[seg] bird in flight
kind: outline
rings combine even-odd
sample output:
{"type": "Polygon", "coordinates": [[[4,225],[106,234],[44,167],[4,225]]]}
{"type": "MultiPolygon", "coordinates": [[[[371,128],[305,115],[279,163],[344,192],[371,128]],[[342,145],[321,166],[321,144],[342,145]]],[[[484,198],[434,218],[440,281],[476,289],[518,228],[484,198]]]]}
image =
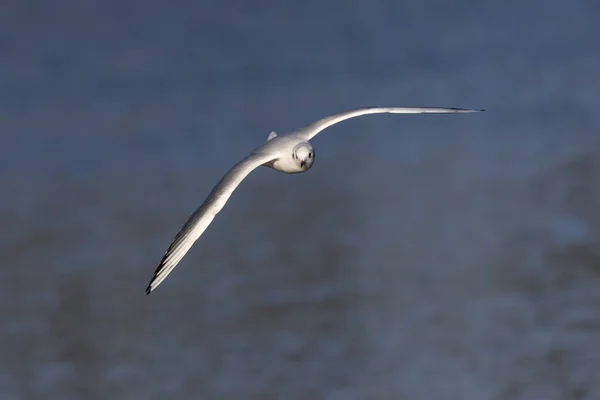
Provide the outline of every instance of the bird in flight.
{"type": "Polygon", "coordinates": [[[364,115],[385,113],[398,114],[445,113],[466,113],[477,112],[485,110],[453,108],[404,107],[366,107],[340,113],[326,117],[290,133],[278,135],[274,132],[270,133],[265,143],[255,149],[246,157],[233,166],[216,185],[202,204],[188,219],[169,247],[157,268],[146,290],[147,295],[156,289],[177,265],[221,210],[235,189],[249,173],[260,166],[265,166],[289,174],[305,172],[311,168],[315,159],[315,152],[309,141],[320,132],[333,125],[348,119],[364,115]]]}

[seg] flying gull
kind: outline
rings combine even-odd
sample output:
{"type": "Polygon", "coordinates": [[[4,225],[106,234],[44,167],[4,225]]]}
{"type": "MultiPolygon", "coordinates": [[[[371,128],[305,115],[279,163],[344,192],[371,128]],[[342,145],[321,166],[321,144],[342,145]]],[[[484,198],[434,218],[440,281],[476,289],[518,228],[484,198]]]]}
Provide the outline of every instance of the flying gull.
{"type": "Polygon", "coordinates": [[[270,133],[265,143],[255,149],[246,157],[233,166],[216,185],[202,204],[190,217],[172,242],[157,268],[146,290],[147,295],[157,288],[177,265],[221,210],[235,189],[249,173],[260,166],[265,166],[289,174],[305,172],[311,168],[315,159],[315,153],[312,146],[309,142],[315,135],[327,128],[344,120],[369,114],[389,113],[394,114],[449,113],[471,113],[485,110],[454,108],[388,107],[366,107],[344,112],[323,118],[300,129],[286,134],[278,135],[274,132],[270,133]]]}

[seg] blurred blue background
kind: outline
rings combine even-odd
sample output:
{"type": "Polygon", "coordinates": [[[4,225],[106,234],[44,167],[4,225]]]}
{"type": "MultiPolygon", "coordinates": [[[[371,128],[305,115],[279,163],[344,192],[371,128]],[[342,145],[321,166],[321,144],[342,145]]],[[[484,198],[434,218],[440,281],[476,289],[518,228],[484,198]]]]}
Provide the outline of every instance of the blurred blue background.
{"type": "Polygon", "coordinates": [[[395,0],[283,1],[2,1],[0,15],[0,268],[0,398],[5,399],[178,399],[587,399],[600,398],[600,98],[600,4],[592,1],[399,1],[395,0]],[[317,160],[308,174],[286,175],[263,167],[250,175],[174,273],[149,297],[143,291],[173,236],[228,168],[267,138],[269,131],[287,132],[332,113],[367,105],[410,105],[486,108],[486,113],[463,115],[366,116],[334,126],[314,139],[317,160]]]}

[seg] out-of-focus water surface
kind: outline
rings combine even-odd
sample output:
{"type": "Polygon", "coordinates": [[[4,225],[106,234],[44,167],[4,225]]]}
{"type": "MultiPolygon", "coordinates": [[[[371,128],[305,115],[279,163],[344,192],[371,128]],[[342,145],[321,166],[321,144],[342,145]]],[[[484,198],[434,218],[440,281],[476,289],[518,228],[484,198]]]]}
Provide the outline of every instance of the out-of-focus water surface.
{"type": "Polygon", "coordinates": [[[500,2],[462,1],[203,1],[44,2],[4,1],[0,14],[0,268],[0,398],[9,399],[201,398],[206,399],[600,399],[600,7],[593,1],[500,2]],[[227,169],[275,130],[283,133],[331,113],[366,105],[417,105],[487,108],[484,114],[428,116],[370,116],[336,125],[314,139],[318,159],[307,174],[287,175],[263,168],[251,174],[175,272],[149,297],[143,290],[175,233],[227,169]]]}

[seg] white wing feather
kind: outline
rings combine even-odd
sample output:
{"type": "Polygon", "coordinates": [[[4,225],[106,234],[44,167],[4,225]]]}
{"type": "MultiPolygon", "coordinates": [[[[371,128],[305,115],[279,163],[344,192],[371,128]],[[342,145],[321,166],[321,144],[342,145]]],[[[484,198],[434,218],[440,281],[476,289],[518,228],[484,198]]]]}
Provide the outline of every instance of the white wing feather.
{"type": "Polygon", "coordinates": [[[309,140],[323,130],[335,124],[348,119],[364,115],[371,114],[389,113],[398,114],[410,114],[433,113],[468,113],[484,111],[484,110],[453,108],[410,107],[366,107],[336,114],[319,120],[299,130],[297,134],[305,140],[309,140]]]}
{"type": "Polygon", "coordinates": [[[147,295],[153,291],[168,275],[172,271],[185,255],[195,242],[203,233],[212,221],[216,215],[223,207],[233,192],[246,176],[252,171],[258,167],[274,159],[274,155],[260,154],[253,153],[238,163],[228,171],[212,190],[202,205],[193,213],[172,242],[156,270],[146,290],[147,295]]]}

